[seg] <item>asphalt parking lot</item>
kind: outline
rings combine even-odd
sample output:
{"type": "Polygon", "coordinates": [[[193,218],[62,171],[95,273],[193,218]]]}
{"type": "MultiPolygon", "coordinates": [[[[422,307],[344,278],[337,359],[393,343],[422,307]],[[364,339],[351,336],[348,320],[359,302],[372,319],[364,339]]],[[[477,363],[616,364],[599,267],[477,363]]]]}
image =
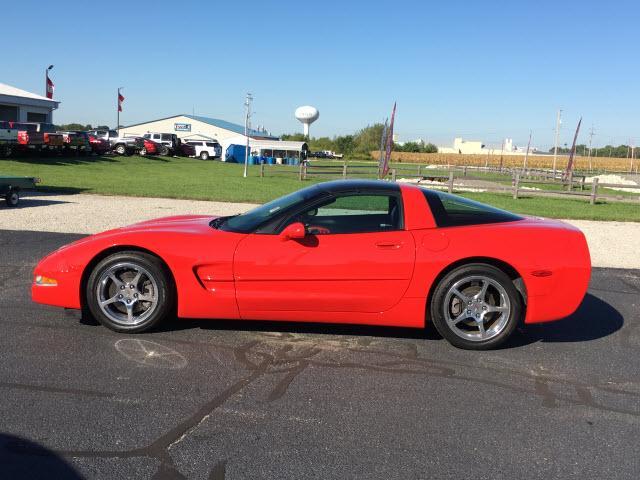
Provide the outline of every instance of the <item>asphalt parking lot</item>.
{"type": "Polygon", "coordinates": [[[32,268],[40,257],[79,235],[0,230],[0,478],[258,479],[263,478],[430,478],[637,478],[640,467],[638,449],[640,434],[640,270],[594,269],[589,294],[576,314],[562,321],[520,330],[506,348],[490,352],[470,352],[454,349],[429,328],[424,331],[376,328],[180,320],[151,335],[117,335],[74,312],[32,304],[28,295],[32,268]]]}

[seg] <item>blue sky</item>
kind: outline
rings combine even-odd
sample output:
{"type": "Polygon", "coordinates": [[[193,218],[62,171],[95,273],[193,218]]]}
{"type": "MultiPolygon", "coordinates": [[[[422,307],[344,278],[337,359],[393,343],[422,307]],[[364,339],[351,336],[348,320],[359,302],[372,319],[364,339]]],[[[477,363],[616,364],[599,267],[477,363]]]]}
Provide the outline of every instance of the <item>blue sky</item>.
{"type": "Polygon", "coordinates": [[[254,125],[262,124],[275,133],[302,131],[292,112],[299,105],[311,104],[320,109],[320,118],[311,128],[312,136],[345,134],[386,117],[397,99],[397,131],[402,141],[420,137],[442,145],[451,143],[455,135],[499,145],[503,137],[513,137],[515,144],[523,145],[532,129],[534,144],[547,149],[553,142],[556,109],[563,108],[561,143],[570,143],[579,115],[583,117],[582,142],[587,140],[587,130],[594,124],[596,144],[628,142],[631,136],[640,143],[639,50],[640,7],[633,2],[553,1],[366,1],[254,1],[234,2],[196,1],[110,1],[106,3],[20,1],[3,5],[2,38],[14,40],[2,52],[0,82],[44,94],[43,68],[52,63],[57,100],[63,101],[54,121],[115,125],[115,93],[118,86],[124,86],[125,104],[120,123],[127,124],[191,111],[242,123],[245,92],[254,93],[254,125]]]}

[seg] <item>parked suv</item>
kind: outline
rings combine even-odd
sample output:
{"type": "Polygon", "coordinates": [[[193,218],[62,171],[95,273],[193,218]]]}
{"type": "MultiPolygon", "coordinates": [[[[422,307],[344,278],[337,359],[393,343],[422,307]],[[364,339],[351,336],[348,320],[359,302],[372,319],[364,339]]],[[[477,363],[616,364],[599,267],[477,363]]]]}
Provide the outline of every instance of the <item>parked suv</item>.
{"type": "Polygon", "coordinates": [[[176,134],[164,133],[149,132],[145,134],[144,133],[143,138],[151,140],[162,145],[160,151],[160,155],[169,155],[167,154],[175,155],[181,152],[180,145],[181,141],[176,134]]]}
{"type": "Polygon", "coordinates": [[[101,138],[108,141],[111,149],[112,150],[119,155],[138,153],[144,146],[143,138],[137,137],[121,137],[116,130],[99,130],[97,129],[88,131],[87,133],[97,138],[101,138]]]}
{"type": "Polygon", "coordinates": [[[203,160],[207,160],[209,158],[220,158],[222,153],[222,149],[219,143],[214,141],[194,140],[187,140],[186,144],[193,146],[195,149],[195,155],[193,156],[199,157],[203,160]]]}

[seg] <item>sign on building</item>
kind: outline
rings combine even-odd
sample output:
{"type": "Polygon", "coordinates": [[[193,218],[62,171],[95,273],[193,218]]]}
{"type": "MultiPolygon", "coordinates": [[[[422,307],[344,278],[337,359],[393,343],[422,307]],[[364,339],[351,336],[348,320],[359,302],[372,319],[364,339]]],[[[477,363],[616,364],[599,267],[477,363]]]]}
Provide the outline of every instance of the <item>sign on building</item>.
{"type": "Polygon", "coordinates": [[[190,132],[191,130],[191,124],[185,123],[175,123],[174,126],[174,131],[185,132],[190,132]]]}

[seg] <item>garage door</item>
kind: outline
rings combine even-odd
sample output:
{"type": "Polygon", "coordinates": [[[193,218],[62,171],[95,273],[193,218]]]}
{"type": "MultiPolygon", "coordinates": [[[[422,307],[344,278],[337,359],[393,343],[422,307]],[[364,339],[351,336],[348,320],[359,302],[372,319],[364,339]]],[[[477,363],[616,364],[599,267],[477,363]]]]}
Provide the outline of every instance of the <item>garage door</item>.
{"type": "Polygon", "coordinates": [[[27,113],[27,121],[30,122],[38,122],[43,123],[47,121],[47,115],[42,113],[28,112],[27,113]]]}
{"type": "Polygon", "coordinates": [[[18,121],[18,107],[14,106],[0,105],[0,121],[18,121]]]}

